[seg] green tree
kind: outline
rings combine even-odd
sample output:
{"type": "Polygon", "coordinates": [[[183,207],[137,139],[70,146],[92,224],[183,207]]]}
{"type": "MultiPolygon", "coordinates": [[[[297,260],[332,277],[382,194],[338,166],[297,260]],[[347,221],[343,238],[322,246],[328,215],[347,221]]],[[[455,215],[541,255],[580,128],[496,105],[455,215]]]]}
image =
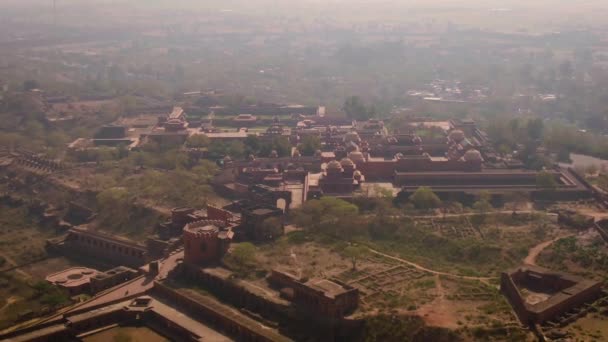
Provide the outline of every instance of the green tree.
{"type": "Polygon", "coordinates": [[[351,260],[353,270],[356,270],[357,265],[357,261],[362,257],[363,257],[366,252],[367,251],[365,247],[358,245],[353,245],[351,244],[344,249],[343,252],[344,255],[351,260]]]}
{"type": "Polygon", "coordinates": [[[437,208],[441,206],[441,201],[437,195],[433,192],[431,188],[427,187],[420,187],[411,195],[409,199],[414,205],[418,209],[424,210],[428,210],[437,208]]]}
{"type": "Polygon", "coordinates": [[[282,235],[284,230],[284,227],[282,219],[277,217],[271,217],[264,220],[260,226],[260,230],[264,238],[270,240],[274,239],[282,235]]]}
{"type": "Polygon", "coordinates": [[[243,143],[239,141],[233,141],[233,142],[229,144],[227,148],[226,153],[230,156],[237,159],[243,158],[245,155],[245,147],[243,143]]]}
{"type": "Polygon", "coordinates": [[[493,209],[492,205],[488,201],[482,200],[478,200],[480,201],[476,201],[473,205],[473,209],[479,213],[480,215],[484,215],[486,214],[493,209]]]}
{"type": "Polygon", "coordinates": [[[258,136],[254,135],[248,135],[244,142],[247,154],[251,154],[258,155],[260,151],[261,146],[261,142],[258,136]]]}
{"type": "Polygon", "coordinates": [[[38,298],[42,304],[48,305],[51,307],[55,308],[67,303],[71,300],[68,295],[64,290],[45,281],[39,281],[30,286],[35,291],[34,296],[38,298]]]}
{"type": "Polygon", "coordinates": [[[206,135],[202,134],[196,134],[188,137],[187,142],[186,140],[186,145],[191,148],[201,148],[209,146],[210,142],[210,140],[206,135]]]}
{"type": "Polygon", "coordinates": [[[343,110],[349,118],[361,121],[371,119],[375,114],[372,108],[368,109],[359,96],[352,96],[347,98],[343,106],[343,110]]]}
{"type": "Polygon", "coordinates": [[[126,188],[116,187],[104,190],[96,196],[98,210],[99,212],[98,217],[101,223],[107,228],[114,230],[119,230],[127,227],[132,215],[134,212],[134,199],[126,188]]]}
{"type": "Polygon", "coordinates": [[[321,148],[321,141],[319,137],[315,136],[305,136],[302,140],[300,144],[299,143],[298,148],[300,152],[303,156],[313,156],[315,152],[321,148]]]}
{"type": "Polygon", "coordinates": [[[295,224],[300,227],[313,232],[322,232],[343,237],[359,233],[358,229],[361,228],[357,221],[359,218],[358,211],[358,207],[353,204],[334,197],[322,197],[321,199],[308,201],[300,208],[292,212],[295,224]]]}
{"type": "Polygon", "coordinates": [[[531,139],[536,140],[542,139],[544,127],[544,123],[542,119],[541,118],[537,118],[529,121],[528,121],[527,125],[527,129],[528,135],[531,139]]]}
{"type": "Polygon", "coordinates": [[[232,270],[239,276],[245,278],[249,277],[255,269],[257,264],[256,248],[253,244],[246,242],[247,243],[242,243],[233,248],[231,252],[226,255],[223,260],[224,264],[232,270]]]}

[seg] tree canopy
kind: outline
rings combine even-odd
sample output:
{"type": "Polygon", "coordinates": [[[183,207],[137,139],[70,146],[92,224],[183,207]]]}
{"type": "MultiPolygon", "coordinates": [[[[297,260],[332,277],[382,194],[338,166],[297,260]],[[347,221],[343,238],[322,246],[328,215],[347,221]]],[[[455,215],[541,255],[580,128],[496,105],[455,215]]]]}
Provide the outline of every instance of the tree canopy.
{"type": "Polygon", "coordinates": [[[433,192],[431,188],[427,187],[420,187],[410,196],[410,200],[414,205],[418,209],[426,210],[433,209],[437,208],[441,206],[441,201],[437,195],[433,192]]]}
{"type": "Polygon", "coordinates": [[[226,255],[223,260],[224,264],[232,270],[239,276],[245,278],[251,275],[252,271],[254,271],[256,267],[257,262],[256,255],[256,247],[252,244],[248,242],[239,244],[233,248],[231,252],[226,255]]]}
{"type": "Polygon", "coordinates": [[[128,224],[134,211],[134,199],[133,197],[126,188],[118,187],[114,187],[102,191],[96,196],[100,222],[105,226],[111,229],[119,230],[127,227],[128,224]]]}
{"type": "Polygon", "coordinates": [[[323,232],[333,235],[351,235],[353,227],[352,223],[357,217],[359,211],[356,205],[334,197],[322,197],[321,199],[308,201],[300,208],[292,212],[295,224],[303,228],[315,232],[323,232]]]}
{"type": "Polygon", "coordinates": [[[315,136],[305,136],[302,140],[298,146],[298,148],[300,152],[303,156],[313,156],[315,152],[321,148],[321,141],[319,137],[315,136]]]}
{"type": "Polygon", "coordinates": [[[342,252],[345,256],[351,259],[352,267],[353,270],[356,270],[357,262],[361,257],[363,257],[367,250],[364,246],[356,245],[348,245],[342,252]]]}
{"type": "Polygon", "coordinates": [[[347,98],[343,106],[343,110],[349,118],[356,120],[363,121],[375,117],[376,114],[374,106],[367,107],[363,102],[361,98],[357,96],[352,96],[347,98]]]}

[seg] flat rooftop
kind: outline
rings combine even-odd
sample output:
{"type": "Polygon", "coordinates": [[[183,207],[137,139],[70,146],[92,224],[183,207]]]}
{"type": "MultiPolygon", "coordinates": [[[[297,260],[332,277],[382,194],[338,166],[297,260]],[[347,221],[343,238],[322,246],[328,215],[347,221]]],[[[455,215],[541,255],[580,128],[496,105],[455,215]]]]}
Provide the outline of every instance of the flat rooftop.
{"type": "Polygon", "coordinates": [[[74,287],[89,283],[91,278],[99,274],[99,271],[92,269],[84,267],[74,267],[55,273],[51,274],[46,277],[46,281],[60,286],[67,287],[74,287]]]}
{"type": "Polygon", "coordinates": [[[247,132],[242,131],[238,132],[229,132],[207,133],[201,133],[211,139],[241,139],[239,138],[245,139],[250,134],[247,132]]]}
{"type": "Polygon", "coordinates": [[[314,279],[305,283],[307,286],[323,291],[327,297],[334,298],[338,295],[348,291],[348,290],[341,285],[331,280],[327,279],[314,279]]]}
{"type": "Polygon", "coordinates": [[[258,208],[260,209],[256,209],[251,213],[258,215],[264,215],[269,214],[274,212],[273,210],[264,208],[258,208]]]}

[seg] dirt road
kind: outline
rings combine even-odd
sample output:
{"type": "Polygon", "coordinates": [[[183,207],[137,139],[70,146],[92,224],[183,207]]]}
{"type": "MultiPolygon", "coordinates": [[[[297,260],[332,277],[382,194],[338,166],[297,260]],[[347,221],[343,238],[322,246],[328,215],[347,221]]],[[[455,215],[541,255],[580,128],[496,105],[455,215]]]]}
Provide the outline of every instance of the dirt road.
{"type": "Polygon", "coordinates": [[[524,260],[524,264],[527,265],[536,266],[536,261],[541,252],[545,249],[550,246],[555,242],[561,239],[570,237],[576,234],[565,234],[567,235],[562,235],[555,238],[551,240],[543,242],[531,248],[527,256],[524,260]]]}
{"type": "Polygon", "coordinates": [[[488,281],[494,279],[498,279],[495,277],[481,277],[465,276],[432,270],[420,265],[407,260],[386,254],[370,248],[368,248],[370,252],[384,257],[404,263],[417,269],[426,272],[436,275],[440,275],[450,277],[461,279],[472,280],[476,280],[484,282],[484,283],[488,281]]]}

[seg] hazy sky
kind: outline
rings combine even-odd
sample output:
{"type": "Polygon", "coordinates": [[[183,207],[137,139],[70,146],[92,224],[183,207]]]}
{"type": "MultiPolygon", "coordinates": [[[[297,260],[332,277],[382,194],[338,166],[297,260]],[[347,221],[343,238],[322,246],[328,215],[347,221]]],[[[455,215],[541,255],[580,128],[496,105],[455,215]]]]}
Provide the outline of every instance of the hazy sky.
{"type": "MultiPolygon", "coordinates": [[[[194,15],[200,12],[206,15],[215,11],[232,12],[260,17],[267,17],[313,18],[323,17],[345,22],[405,22],[415,20],[427,20],[468,25],[474,27],[495,27],[500,30],[523,27],[534,30],[555,30],[564,27],[608,27],[608,0],[364,0],[56,0],[59,15],[82,17],[91,15],[95,18],[96,9],[115,14],[122,9],[127,16],[134,13],[142,14],[149,10],[157,11],[156,15],[168,15],[173,11],[180,11],[194,15]],[[498,25],[494,25],[495,19],[498,25]]],[[[22,18],[29,21],[37,17],[48,16],[51,11],[53,0],[0,0],[0,15],[22,18]],[[35,15],[25,14],[30,9],[35,15]]]]}

